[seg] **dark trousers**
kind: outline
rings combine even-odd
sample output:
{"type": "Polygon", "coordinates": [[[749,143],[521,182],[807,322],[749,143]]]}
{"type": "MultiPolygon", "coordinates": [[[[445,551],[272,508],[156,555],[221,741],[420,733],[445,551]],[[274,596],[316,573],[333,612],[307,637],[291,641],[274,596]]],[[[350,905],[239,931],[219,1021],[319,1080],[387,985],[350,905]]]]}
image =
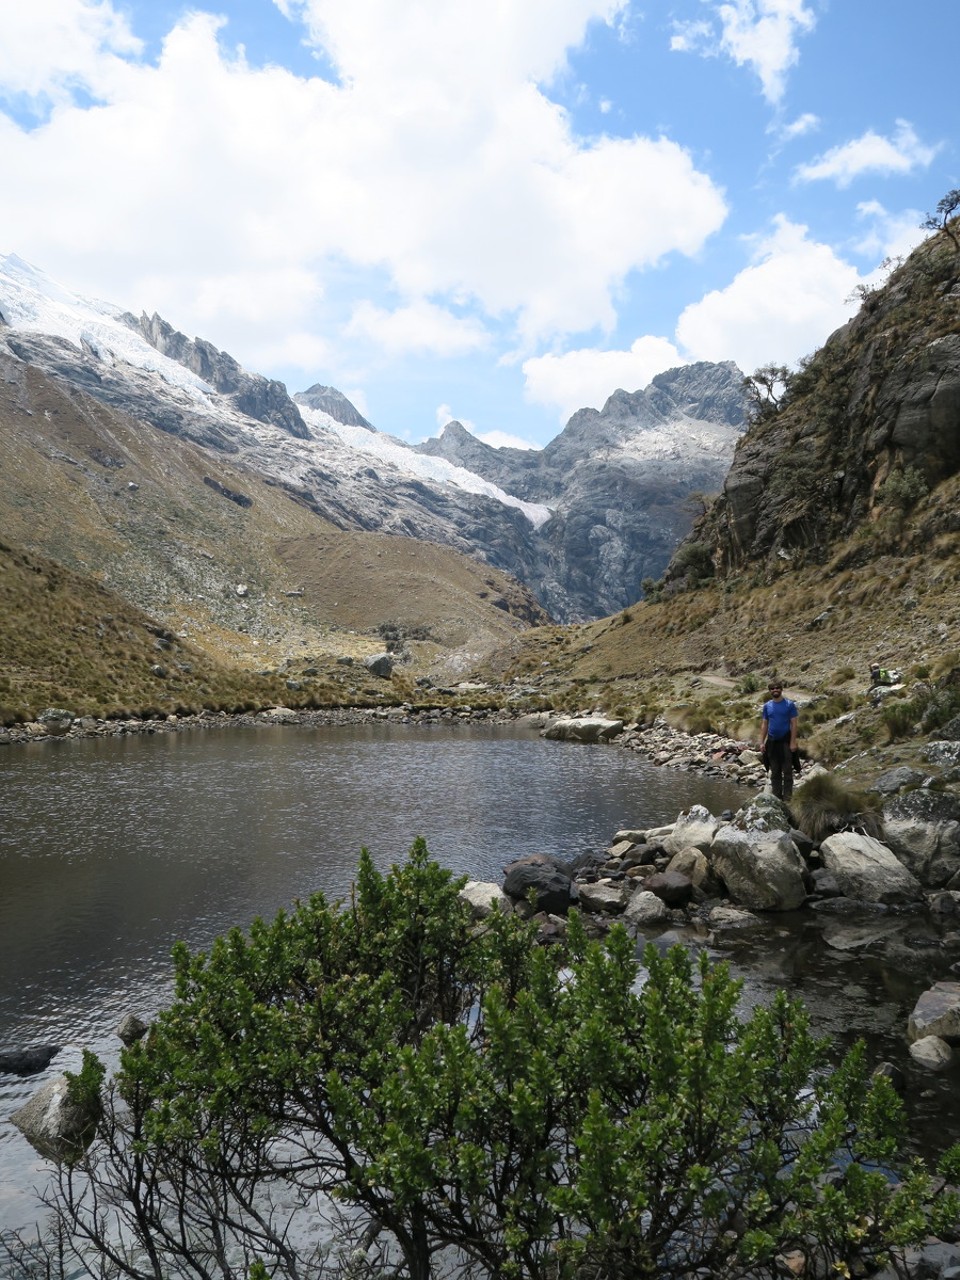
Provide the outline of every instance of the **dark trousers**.
{"type": "Polygon", "coordinates": [[[793,785],[793,771],[789,737],[779,740],[767,739],[766,743],[772,792],[777,797],[789,802],[792,795],[793,785]]]}

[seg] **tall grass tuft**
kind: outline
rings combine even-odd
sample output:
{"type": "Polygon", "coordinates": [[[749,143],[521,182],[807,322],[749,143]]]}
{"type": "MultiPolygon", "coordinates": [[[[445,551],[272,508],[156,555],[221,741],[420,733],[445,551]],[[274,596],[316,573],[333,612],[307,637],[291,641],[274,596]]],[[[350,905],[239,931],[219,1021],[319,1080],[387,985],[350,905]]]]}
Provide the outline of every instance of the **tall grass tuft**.
{"type": "Polygon", "coordinates": [[[879,795],[865,792],[846,786],[832,773],[819,773],[811,777],[795,790],[790,807],[800,829],[818,844],[831,835],[843,831],[854,831],[879,839],[883,836],[882,799],[879,795]]]}

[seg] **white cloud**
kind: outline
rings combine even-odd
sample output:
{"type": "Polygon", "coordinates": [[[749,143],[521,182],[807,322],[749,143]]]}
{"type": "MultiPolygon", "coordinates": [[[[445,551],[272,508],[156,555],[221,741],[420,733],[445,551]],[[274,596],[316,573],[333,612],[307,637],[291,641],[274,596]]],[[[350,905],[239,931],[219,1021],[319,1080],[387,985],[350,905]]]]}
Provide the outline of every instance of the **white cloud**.
{"type": "MultiPolygon", "coordinates": [[[[905,257],[923,240],[926,234],[920,226],[923,216],[918,210],[909,209],[892,214],[878,201],[861,202],[857,207],[857,216],[865,224],[864,233],[855,242],[853,248],[859,255],[875,261],[905,257]]],[[[886,272],[880,267],[865,279],[867,284],[875,284],[885,277],[886,272]]]]}
{"type": "Polygon", "coordinates": [[[617,389],[632,391],[645,387],[653,376],[667,368],[686,363],[673,344],[664,338],[645,336],[636,340],[629,350],[580,349],[560,355],[550,354],[525,360],[522,367],[525,377],[525,396],[529,401],[557,408],[560,421],[565,422],[577,409],[585,407],[601,408],[609,396],[617,389]]]}
{"type": "Polygon", "coordinates": [[[781,123],[776,127],[775,131],[782,142],[789,142],[815,131],[820,127],[820,120],[818,116],[810,112],[802,114],[793,121],[781,123]]]}
{"type": "Polygon", "coordinates": [[[801,0],[730,0],[712,4],[720,29],[704,19],[676,24],[670,48],[682,52],[695,52],[705,56],[727,55],[739,66],[749,67],[759,78],[764,95],[770,103],[779,103],[785,90],[787,73],[799,60],[798,39],[813,30],[816,20],[814,12],[801,0]]]}
{"type": "Polygon", "coordinates": [[[126,16],[115,10],[109,0],[75,0],[71,4],[58,0],[32,0],[27,4],[5,4],[3,16],[3,38],[0,42],[0,100],[16,100],[27,114],[44,116],[52,105],[70,102],[80,90],[96,97],[116,92],[123,59],[140,54],[143,43],[133,34],[126,16]]]}
{"type": "Polygon", "coordinates": [[[831,247],[808,239],[808,229],[779,215],[771,235],[758,244],[753,262],[739,273],[725,289],[713,291],[682,312],[677,327],[677,340],[689,359],[718,361],[732,358],[746,374],[765,363],[791,363],[816,349],[856,308],[848,299],[861,279],[856,269],[838,256],[831,247]]]}
{"type": "Polygon", "coordinates": [[[156,65],[141,60],[127,20],[106,0],[40,0],[4,17],[3,55],[0,91],[77,84],[99,99],[96,109],[64,92],[43,127],[28,131],[0,113],[1,221],[8,247],[76,286],[134,309],[158,307],[180,328],[213,336],[250,366],[275,349],[277,315],[296,333],[335,332],[349,310],[337,278],[368,276],[372,311],[358,313],[353,323],[400,351],[403,334],[379,309],[385,295],[399,298],[400,314],[414,322],[410,345],[457,354],[480,342],[480,321],[440,321],[445,306],[511,325],[527,350],[545,338],[615,325],[617,294],[628,275],[677,254],[695,255],[726,218],[725,197],[684,148],[665,137],[579,138],[546,89],[594,22],[615,24],[627,0],[529,0],[515,5],[451,5],[445,0],[398,6],[394,0],[286,0],[280,10],[307,23],[311,39],[337,71],[338,82],[300,76],[276,66],[255,68],[220,44],[224,19],[193,10],[169,30],[156,65]],[[45,35],[61,33],[45,55],[45,35]]]}
{"type": "Polygon", "coordinates": [[[798,167],[795,177],[800,181],[807,182],[831,179],[839,188],[845,188],[858,177],[871,172],[885,175],[906,174],[919,167],[928,167],[940,148],[923,144],[909,122],[898,119],[893,137],[885,137],[870,130],[858,138],[829,150],[812,162],[798,167]]]}
{"type": "Polygon", "coordinates": [[[511,448],[536,451],[543,447],[539,444],[531,441],[505,432],[495,430],[490,432],[476,433],[478,439],[494,448],[511,448]]]}
{"type": "Polygon", "coordinates": [[[390,357],[419,352],[428,352],[444,357],[464,355],[487,346],[489,339],[482,325],[475,321],[456,317],[449,310],[419,299],[410,305],[389,311],[366,301],[357,305],[346,328],[346,336],[371,341],[390,357]]]}
{"type": "Polygon", "coordinates": [[[713,56],[716,52],[716,30],[709,21],[701,20],[677,21],[670,43],[671,50],[677,52],[691,52],[700,53],[704,56],[713,56]]]}

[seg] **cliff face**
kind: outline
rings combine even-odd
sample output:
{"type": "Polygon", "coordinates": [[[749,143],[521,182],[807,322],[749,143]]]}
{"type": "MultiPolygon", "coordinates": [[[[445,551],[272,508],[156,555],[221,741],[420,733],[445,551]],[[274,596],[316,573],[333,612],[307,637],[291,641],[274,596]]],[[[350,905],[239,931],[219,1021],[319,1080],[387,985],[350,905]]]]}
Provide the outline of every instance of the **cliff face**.
{"type": "MultiPolygon", "coordinates": [[[[951,239],[941,233],[930,238],[894,271],[884,286],[865,294],[861,310],[791,377],[779,408],[762,409],[738,445],[721,497],[689,537],[708,547],[719,575],[735,574],[749,564],[824,563],[842,541],[858,533],[862,557],[896,548],[897,537],[906,537],[902,515],[960,469],[960,255],[951,239]]],[[[911,526],[913,542],[950,523],[949,513],[931,511],[931,521],[911,526]]],[[[677,577],[678,554],[666,576],[677,577]]]]}
{"type": "Polygon", "coordinates": [[[541,451],[489,448],[456,423],[448,424],[439,440],[426,441],[417,450],[462,465],[525,500],[549,504],[554,514],[539,532],[537,565],[524,580],[537,582],[537,595],[557,619],[575,620],[615,613],[640,598],[643,578],[659,576],[693,519],[692,495],[719,490],[745,422],[746,403],[740,370],[732,363],[700,363],[660,373],[644,391],[614,391],[601,410],[583,409],[573,415],[562,432],[541,451]]]}

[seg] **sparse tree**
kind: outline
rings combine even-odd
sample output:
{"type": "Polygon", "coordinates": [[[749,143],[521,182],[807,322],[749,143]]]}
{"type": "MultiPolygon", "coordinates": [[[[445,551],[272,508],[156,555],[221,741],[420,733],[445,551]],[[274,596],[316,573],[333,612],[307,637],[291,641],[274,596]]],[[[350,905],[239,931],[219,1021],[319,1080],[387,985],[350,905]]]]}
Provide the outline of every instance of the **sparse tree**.
{"type": "Polygon", "coordinates": [[[788,366],[771,364],[759,367],[752,375],[746,376],[743,381],[743,387],[748,399],[748,413],[753,422],[763,421],[776,415],[783,406],[790,393],[793,375],[788,366]]]}
{"type": "Polygon", "coordinates": [[[951,241],[955,249],[960,253],[960,239],[953,224],[960,213],[960,188],[954,188],[947,192],[937,204],[935,212],[928,215],[920,225],[923,229],[935,232],[943,232],[951,241]]]}
{"type": "Polygon", "coordinates": [[[717,494],[710,494],[695,490],[687,494],[684,505],[696,518],[702,517],[710,510],[717,498],[717,494]]]}

